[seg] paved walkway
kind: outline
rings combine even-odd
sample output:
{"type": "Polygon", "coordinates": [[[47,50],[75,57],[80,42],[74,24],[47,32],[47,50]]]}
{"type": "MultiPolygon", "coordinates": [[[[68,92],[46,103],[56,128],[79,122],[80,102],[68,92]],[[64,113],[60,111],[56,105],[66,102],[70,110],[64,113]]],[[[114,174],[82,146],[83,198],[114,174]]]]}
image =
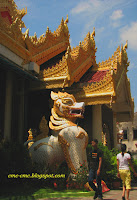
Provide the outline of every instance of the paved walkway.
{"type": "MultiPolygon", "coordinates": [[[[121,199],[122,192],[122,188],[118,190],[110,190],[110,191],[103,194],[103,199],[106,200],[121,200],[122,198],[121,199]]],[[[84,197],[76,198],[72,198],[66,197],[68,198],[50,198],[50,200],[93,200],[93,197],[84,197]]],[[[132,187],[132,190],[130,192],[130,200],[137,200],[137,185],[136,187],[132,187]]],[[[43,200],[49,200],[47,199],[40,199],[43,200]]]]}
{"type": "MultiPolygon", "coordinates": [[[[122,197],[122,188],[119,190],[111,190],[108,192],[104,193],[103,198],[105,200],[121,200],[122,199],[121,195],[122,197]]],[[[137,200],[137,187],[132,187],[132,190],[130,192],[130,200],[137,200]]]]}

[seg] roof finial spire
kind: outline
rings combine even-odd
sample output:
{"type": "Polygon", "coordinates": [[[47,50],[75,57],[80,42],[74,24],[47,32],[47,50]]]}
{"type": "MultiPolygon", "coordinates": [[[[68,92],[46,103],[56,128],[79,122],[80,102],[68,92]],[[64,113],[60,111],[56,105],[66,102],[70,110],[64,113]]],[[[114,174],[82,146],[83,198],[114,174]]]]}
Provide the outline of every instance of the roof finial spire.
{"type": "Polygon", "coordinates": [[[71,50],[70,44],[67,48],[66,57],[67,60],[70,54],[71,50]]]}
{"type": "Polygon", "coordinates": [[[95,38],[95,27],[93,27],[93,32],[91,34],[92,39],[94,35],[95,38]]]}
{"type": "Polygon", "coordinates": [[[128,41],[127,39],[126,43],[123,48],[125,51],[128,47],[128,41]]]}
{"type": "Polygon", "coordinates": [[[89,30],[88,35],[87,33],[89,40],[90,38],[90,32],[89,30]]]}
{"type": "Polygon", "coordinates": [[[25,33],[25,38],[28,38],[29,36],[29,28],[28,28],[25,33]]]}
{"type": "Polygon", "coordinates": [[[123,49],[123,44],[121,44],[121,52],[123,49]]]}
{"type": "Polygon", "coordinates": [[[62,16],[61,25],[64,25],[64,20],[62,16]]]}
{"type": "Polygon", "coordinates": [[[69,22],[68,15],[67,13],[67,17],[64,23],[67,24],[69,22]]]}
{"type": "Polygon", "coordinates": [[[79,43],[79,48],[81,48],[81,40],[79,43]]]}
{"type": "Polygon", "coordinates": [[[49,33],[49,27],[47,26],[46,34],[47,33],[49,33]]]}

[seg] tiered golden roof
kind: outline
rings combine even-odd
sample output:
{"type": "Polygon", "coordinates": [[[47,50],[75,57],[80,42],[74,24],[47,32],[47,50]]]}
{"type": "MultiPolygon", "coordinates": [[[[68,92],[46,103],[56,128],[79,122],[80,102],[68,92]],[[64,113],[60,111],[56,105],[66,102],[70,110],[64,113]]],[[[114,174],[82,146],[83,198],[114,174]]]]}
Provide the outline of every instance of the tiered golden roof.
{"type": "Polygon", "coordinates": [[[74,82],[78,82],[79,80],[84,74],[91,66],[92,65],[96,66],[95,54],[96,52],[94,37],[95,35],[95,31],[94,29],[92,34],[88,33],[83,42],[78,44],[80,45],[75,48],[71,49],[70,45],[69,47],[68,45],[67,51],[60,61],[60,62],[53,66],[43,70],[43,71],[40,72],[40,76],[39,78],[44,81],[47,85],[46,88],[63,87],[67,87],[71,86],[74,82]]]}
{"type": "Polygon", "coordinates": [[[92,78],[91,76],[91,81],[83,83],[78,83],[74,85],[75,86],[71,88],[72,93],[75,89],[75,96],[78,102],[79,101],[83,101],[87,104],[85,105],[107,104],[112,105],[112,103],[116,103],[117,101],[118,96],[119,96],[123,81],[126,87],[128,95],[129,104],[131,108],[131,114],[133,118],[134,110],[134,101],[131,97],[130,86],[130,82],[128,78],[127,77],[127,69],[129,65],[129,63],[126,50],[127,46],[127,42],[124,47],[122,46],[121,45],[121,50],[119,45],[116,51],[113,56],[104,62],[105,61],[103,61],[97,65],[92,67],[91,71],[94,72],[105,72],[105,76],[103,78],[96,82],[92,82],[92,78]]]}
{"type": "Polygon", "coordinates": [[[22,28],[26,27],[25,26],[24,21],[23,23],[22,18],[26,13],[27,15],[27,9],[18,10],[14,0],[0,0],[0,43],[12,51],[19,56],[24,60],[23,64],[28,63],[32,61],[37,63],[39,65],[43,63],[53,57],[66,50],[69,44],[69,33],[67,25],[68,21],[68,16],[65,21],[62,19],[61,23],[56,31],[55,30],[52,34],[48,27],[46,33],[38,38],[37,38],[36,34],[33,36],[29,36],[29,29],[27,29],[25,33],[22,33],[22,28]],[[2,13],[8,15],[3,17],[2,13]]]}
{"type": "Polygon", "coordinates": [[[14,1],[12,0],[0,0],[0,43],[8,48],[18,55],[22,57],[25,60],[27,60],[30,55],[30,54],[26,48],[24,40],[24,36],[22,33],[22,28],[26,27],[25,26],[24,22],[22,21],[22,17],[27,13],[27,9],[17,10],[17,7],[14,1]],[[2,18],[2,14],[6,14],[8,16],[3,17],[2,18]]]}
{"type": "Polygon", "coordinates": [[[34,36],[29,36],[29,28],[25,33],[25,42],[29,51],[30,52],[32,57],[31,60],[31,61],[35,62],[39,65],[43,64],[45,62],[53,57],[66,50],[69,44],[69,33],[67,24],[68,22],[68,15],[67,18],[64,22],[63,18],[62,17],[61,23],[58,28],[57,30],[52,33],[49,29],[49,27],[47,27],[46,33],[42,35],[38,38],[35,32],[34,36]]]}

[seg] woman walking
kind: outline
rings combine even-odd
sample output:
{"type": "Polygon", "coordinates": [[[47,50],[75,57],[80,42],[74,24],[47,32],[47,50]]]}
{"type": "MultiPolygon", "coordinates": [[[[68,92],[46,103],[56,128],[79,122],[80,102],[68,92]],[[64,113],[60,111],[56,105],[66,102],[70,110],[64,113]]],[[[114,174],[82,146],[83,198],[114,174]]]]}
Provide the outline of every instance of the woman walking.
{"type": "Polygon", "coordinates": [[[123,183],[123,187],[122,200],[125,200],[125,191],[127,191],[127,200],[129,200],[129,194],[131,187],[131,175],[129,167],[130,166],[132,170],[133,171],[135,176],[137,176],[137,174],[134,169],[133,166],[132,162],[131,161],[131,157],[129,153],[126,153],[126,145],[124,144],[121,145],[121,150],[122,152],[118,154],[117,155],[117,168],[118,172],[117,176],[121,179],[123,183]]]}

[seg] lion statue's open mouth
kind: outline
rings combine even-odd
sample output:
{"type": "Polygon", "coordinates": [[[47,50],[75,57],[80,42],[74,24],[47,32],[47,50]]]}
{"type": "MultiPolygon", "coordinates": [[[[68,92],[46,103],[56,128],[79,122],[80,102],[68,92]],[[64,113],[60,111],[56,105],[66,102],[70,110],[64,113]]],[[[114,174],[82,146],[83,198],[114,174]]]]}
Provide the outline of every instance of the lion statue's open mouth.
{"type": "Polygon", "coordinates": [[[83,118],[84,110],[85,110],[85,106],[84,102],[77,103],[76,100],[73,95],[69,94],[65,92],[66,93],[59,92],[57,93],[51,92],[51,97],[53,101],[54,99],[54,105],[51,112],[52,114],[51,118],[50,116],[50,121],[49,125],[51,129],[58,130],[62,129],[63,128],[67,127],[71,125],[71,126],[75,126],[76,125],[74,122],[76,118],[83,118]]]}

